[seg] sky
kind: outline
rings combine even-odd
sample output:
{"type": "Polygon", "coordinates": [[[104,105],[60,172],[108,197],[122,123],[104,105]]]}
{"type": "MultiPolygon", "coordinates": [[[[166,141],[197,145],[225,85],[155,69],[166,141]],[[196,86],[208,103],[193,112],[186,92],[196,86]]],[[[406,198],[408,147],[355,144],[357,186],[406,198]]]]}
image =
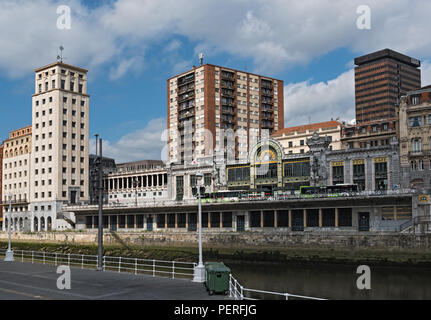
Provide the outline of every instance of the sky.
{"type": "Polygon", "coordinates": [[[422,85],[431,84],[431,18],[431,1],[425,0],[392,0],[318,0],[112,0],[108,1],[0,0],[0,140],[7,139],[9,131],[31,124],[31,96],[34,92],[34,69],[56,61],[60,44],[64,47],[64,62],[88,69],[88,92],[90,96],[90,135],[98,134],[104,139],[104,155],[112,157],[118,162],[161,158],[166,143],[167,79],[199,64],[198,56],[201,51],[205,56],[204,62],[256,73],[283,80],[285,99],[285,127],[336,119],[348,122],[354,120],[354,57],[386,48],[390,48],[418,59],[422,62],[422,85]],[[70,9],[70,20],[65,20],[65,10],[57,11],[61,5],[70,9]],[[363,11],[364,3],[370,11],[363,11]]]}

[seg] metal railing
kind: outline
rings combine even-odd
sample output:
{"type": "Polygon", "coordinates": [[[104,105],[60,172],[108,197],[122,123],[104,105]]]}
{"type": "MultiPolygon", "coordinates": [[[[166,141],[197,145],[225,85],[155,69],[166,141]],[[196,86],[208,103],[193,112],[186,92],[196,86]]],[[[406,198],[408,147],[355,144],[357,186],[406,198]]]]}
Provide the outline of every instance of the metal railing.
{"type": "Polygon", "coordinates": [[[423,216],[417,216],[412,219],[407,221],[407,222],[402,223],[399,227],[399,232],[405,231],[406,230],[410,227],[412,226],[414,230],[415,226],[422,224],[431,224],[431,216],[421,215],[423,216]]]}
{"type": "MultiPolygon", "coordinates": [[[[211,198],[205,198],[202,200],[206,203],[238,202],[269,201],[277,201],[303,199],[305,200],[325,198],[343,198],[366,197],[374,197],[419,194],[415,189],[399,189],[397,190],[363,191],[359,192],[341,192],[335,195],[327,194],[313,194],[307,195],[293,194],[283,194],[264,196],[266,195],[248,195],[247,193],[241,194],[237,197],[227,198],[218,198],[215,200],[211,198]]],[[[138,201],[137,207],[156,207],[197,205],[197,199],[190,199],[181,201],[171,200],[156,200],[138,201]]],[[[66,211],[73,211],[97,209],[97,205],[82,204],[80,205],[68,205],[64,204],[62,208],[66,211]]],[[[136,207],[136,202],[116,203],[115,202],[103,205],[106,208],[129,208],[136,207]]]]}
{"type": "Polygon", "coordinates": [[[300,300],[328,300],[326,299],[308,296],[298,295],[287,293],[283,293],[252,289],[244,288],[230,273],[229,278],[229,297],[235,300],[249,300],[270,299],[287,300],[291,299],[300,300]]]}
{"type": "MultiPolygon", "coordinates": [[[[103,271],[112,271],[122,273],[147,274],[156,277],[161,277],[185,279],[193,279],[194,271],[194,267],[198,264],[190,262],[157,260],[155,259],[144,259],[123,257],[103,256],[103,264],[102,262],[103,271]]],[[[56,265],[64,265],[76,267],[93,269],[97,269],[98,263],[98,255],[70,254],[35,251],[17,250],[13,250],[15,261],[47,264],[56,265]]],[[[0,257],[5,255],[6,249],[0,249],[0,257]]]]}

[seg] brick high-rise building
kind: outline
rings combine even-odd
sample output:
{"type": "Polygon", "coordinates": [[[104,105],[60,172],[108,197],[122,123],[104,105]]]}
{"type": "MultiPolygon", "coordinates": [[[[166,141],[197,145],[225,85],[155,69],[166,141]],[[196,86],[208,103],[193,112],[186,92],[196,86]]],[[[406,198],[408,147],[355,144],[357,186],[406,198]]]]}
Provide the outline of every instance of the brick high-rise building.
{"type": "Polygon", "coordinates": [[[356,119],[357,123],[361,123],[376,120],[391,118],[395,117],[395,108],[399,101],[400,97],[410,91],[421,87],[421,80],[420,61],[389,49],[379,51],[356,58],[354,61],[356,65],[355,70],[355,89],[356,111],[356,119]]]}
{"type": "Polygon", "coordinates": [[[168,162],[188,162],[213,155],[214,149],[226,154],[228,150],[234,155],[236,159],[246,157],[250,147],[261,137],[266,129],[269,136],[277,132],[284,127],[283,101],[283,81],[246,72],[213,65],[205,64],[171,78],[167,80],[168,124],[168,162]],[[229,147],[226,140],[226,129],[232,129],[235,134],[235,146],[229,147]]]}

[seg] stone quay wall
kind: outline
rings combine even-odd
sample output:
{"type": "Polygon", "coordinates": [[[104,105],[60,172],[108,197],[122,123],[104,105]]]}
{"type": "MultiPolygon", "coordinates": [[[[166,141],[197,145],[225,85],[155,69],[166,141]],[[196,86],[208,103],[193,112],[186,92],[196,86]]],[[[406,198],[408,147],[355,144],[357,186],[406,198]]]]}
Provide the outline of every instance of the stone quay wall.
{"type": "MultiPolygon", "coordinates": [[[[347,248],[376,249],[418,249],[431,252],[431,234],[416,234],[384,233],[332,232],[326,231],[307,233],[286,232],[274,231],[270,232],[254,231],[246,231],[244,232],[203,232],[202,236],[203,244],[216,247],[245,248],[273,247],[278,248],[302,248],[307,247],[314,248],[349,249],[347,248]]],[[[197,246],[198,236],[197,232],[160,232],[156,231],[148,232],[114,232],[104,231],[104,244],[155,246],[161,245],[174,246],[186,246],[190,247],[197,246]]],[[[12,241],[25,242],[47,242],[63,244],[97,244],[97,232],[53,232],[19,233],[12,233],[12,241]]],[[[7,232],[0,232],[0,241],[8,241],[8,236],[7,232]]]]}

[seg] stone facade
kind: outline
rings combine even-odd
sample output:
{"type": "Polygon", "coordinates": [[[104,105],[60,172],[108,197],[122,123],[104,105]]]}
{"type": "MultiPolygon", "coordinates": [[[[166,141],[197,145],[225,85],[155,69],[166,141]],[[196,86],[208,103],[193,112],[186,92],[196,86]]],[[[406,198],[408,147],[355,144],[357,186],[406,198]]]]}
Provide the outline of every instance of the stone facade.
{"type": "Polygon", "coordinates": [[[399,120],[400,142],[401,146],[400,151],[400,155],[402,182],[403,187],[414,187],[423,192],[431,190],[431,85],[414,91],[409,92],[406,96],[402,97],[399,109],[399,120]]]}

